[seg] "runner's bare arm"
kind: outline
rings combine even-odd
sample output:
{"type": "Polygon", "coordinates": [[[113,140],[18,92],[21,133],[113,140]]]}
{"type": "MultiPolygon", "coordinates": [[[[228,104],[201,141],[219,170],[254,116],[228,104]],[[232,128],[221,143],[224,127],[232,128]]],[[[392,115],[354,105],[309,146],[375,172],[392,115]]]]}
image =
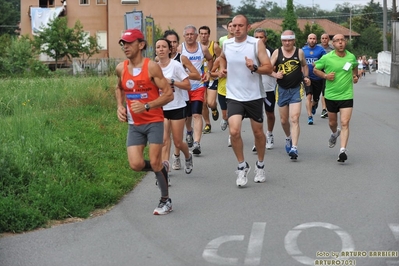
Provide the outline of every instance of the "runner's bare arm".
{"type": "Polygon", "coordinates": [[[219,76],[220,78],[228,76],[227,75],[227,63],[225,55],[223,50],[222,49],[221,55],[219,57],[219,76]]]}
{"type": "MultiPolygon", "coordinates": [[[[208,70],[209,71],[212,69],[213,65],[213,58],[208,49],[206,46],[202,46],[204,55],[206,60],[207,60],[207,64],[208,70]]],[[[204,81],[209,81],[210,77],[210,73],[208,72],[209,73],[205,73],[206,75],[204,81]]]]}
{"type": "Polygon", "coordinates": [[[187,69],[188,69],[189,79],[194,80],[201,80],[201,76],[199,72],[198,71],[187,57],[183,55],[181,55],[181,59],[184,67],[187,69]]]}
{"type": "Polygon", "coordinates": [[[123,62],[122,62],[117,65],[116,70],[116,74],[118,78],[118,79],[115,90],[115,96],[117,104],[117,116],[119,121],[123,122],[127,122],[127,112],[125,104],[124,95],[125,97],[124,92],[122,88],[121,81],[122,74],[123,70],[123,62]]]}
{"type": "Polygon", "coordinates": [[[219,57],[221,52],[221,48],[217,42],[214,42],[214,50],[216,57],[219,57]]]}
{"type": "Polygon", "coordinates": [[[271,74],[273,70],[273,68],[269,57],[266,51],[266,48],[263,42],[262,41],[258,41],[258,58],[260,62],[260,65],[256,73],[263,74],[271,74]]]}

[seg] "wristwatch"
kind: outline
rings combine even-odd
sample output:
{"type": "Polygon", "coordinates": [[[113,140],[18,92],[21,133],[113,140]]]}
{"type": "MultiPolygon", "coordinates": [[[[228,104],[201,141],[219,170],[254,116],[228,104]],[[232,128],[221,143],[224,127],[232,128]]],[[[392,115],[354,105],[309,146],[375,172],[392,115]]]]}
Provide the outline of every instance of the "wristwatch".
{"type": "Polygon", "coordinates": [[[254,64],[253,67],[253,71],[252,69],[251,74],[257,71],[258,70],[258,66],[254,64]]]}
{"type": "Polygon", "coordinates": [[[174,87],[174,83],[175,81],[176,80],[172,79],[171,80],[170,86],[173,87],[174,87]]]}
{"type": "Polygon", "coordinates": [[[144,106],[147,112],[150,110],[150,106],[147,102],[144,106]]]}

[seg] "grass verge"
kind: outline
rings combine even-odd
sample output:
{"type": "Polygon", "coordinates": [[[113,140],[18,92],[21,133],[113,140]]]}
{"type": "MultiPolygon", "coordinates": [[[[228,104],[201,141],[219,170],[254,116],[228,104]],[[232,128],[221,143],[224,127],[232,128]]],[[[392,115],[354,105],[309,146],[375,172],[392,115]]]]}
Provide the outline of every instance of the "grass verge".
{"type": "Polygon", "coordinates": [[[116,82],[115,77],[63,77],[47,79],[5,79],[0,84],[0,227],[0,233],[9,232],[22,232],[45,226],[48,221],[76,217],[86,218],[95,209],[109,207],[117,202],[141,180],[143,173],[132,172],[128,165],[125,146],[127,125],[119,122],[116,117],[116,105],[114,97],[114,86],[116,82]]]}

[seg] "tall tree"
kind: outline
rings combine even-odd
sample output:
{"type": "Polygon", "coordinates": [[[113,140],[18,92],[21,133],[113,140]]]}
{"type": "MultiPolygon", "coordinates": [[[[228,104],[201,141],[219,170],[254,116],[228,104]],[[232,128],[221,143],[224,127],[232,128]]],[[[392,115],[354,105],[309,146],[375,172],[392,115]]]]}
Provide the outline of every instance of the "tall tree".
{"type": "Polygon", "coordinates": [[[66,58],[71,62],[73,58],[80,57],[85,55],[89,57],[98,52],[100,48],[96,38],[91,36],[89,38],[83,30],[83,27],[79,20],[75,22],[74,28],[69,28],[67,25],[67,20],[66,16],[61,18],[56,18],[53,20],[36,35],[35,34],[33,42],[36,48],[42,53],[44,53],[55,60],[56,69],[59,60],[66,58]]]}
{"type": "Polygon", "coordinates": [[[16,35],[20,18],[20,1],[18,0],[0,0],[0,35],[7,33],[12,35],[16,35]]]}
{"type": "Polygon", "coordinates": [[[286,11],[286,13],[284,19],[282,23],[282,31],[287,30],[291,30],[295,33],[296,37],[296,42],[297,46],[301,47],[305,42],[305,41],[297,23],[297,17],[295,13],[293,4],[293,0],[287,0],[286,11]]]}
{"type": "Polygon", "coordinates": [[[265,10],[265,16],[268,18],[279,18],[284,16],[285,10],[286,9],[281,8],[276,2],[266,1],[267,0],[262,0],[260,4],[260,8],[265,10]]]}
{"type": "Polygon", "coordinates": [[[325,32],[323,28],[319,25],[314,23],[312,24],[307,23],[304,28],[303,32],[303,36],[306,38],[311,33],[316,34],[317,38],[317,40],[320,40],[322,34],[325,32]]]}
{"type": "Polygon", "coordinates": [[[266,17],[266,10],[262,8],[260,8],[260,9],[256,7],[256,0],[242,0],[241,2],[242,6],[238,7],[236,10],[235,15],[240,14],[245,15],[248,19],[250,24],[259,21],[264,20],[266,17]]]}

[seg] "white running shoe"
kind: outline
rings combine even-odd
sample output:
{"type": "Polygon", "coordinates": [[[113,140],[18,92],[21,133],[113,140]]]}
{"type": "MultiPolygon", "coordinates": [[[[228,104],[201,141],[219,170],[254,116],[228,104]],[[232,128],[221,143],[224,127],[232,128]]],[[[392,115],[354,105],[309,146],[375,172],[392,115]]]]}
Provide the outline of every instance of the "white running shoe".
{"type": "Polygon", "coordinates": [[[266,179],[264,167],[262,168],[258,168],[258,167],[255,163],[255,168],[254,172],[255,172],[254,182],[258,183],[262,183],[266,181],[266,179]]]}
{"type": "Polygon", "coordinates": [[[336,141],[339,136],[340,136],[341,130],[342,129],[338,128],[337,129],[336,135],[335,135],[332,133],[329,139],[329,148],[333,148],[336,144],[336,141]]]}
{"type": "Polygon", "coordinates": [[[253,152],[257,152],[256,146],[255,145],[253,146],[251,151],[253,152]]]}
{"type": "Polygon", "coordinates": [[[191,153],[190,156],[189,160],[185,160],[185,172],[186,174],[190,174],[192,172],[193,168],[193,157],[191,153]]]}
{"type": "Polygon", "coordinates": [[[242,187],[246,185],[248,181],[247,176],[250,171],[251,168],[249,164],[247,163],[245,164],[247,164],[245,168],[238,169],[236,170],[236,174],[238,175],[236,180],[236,184],[238,187],[242,187]]]}
{"type": "Polygon", "coordinates": [[[266,149],[272,149],[274,145],[274,137],[272,133],[269,137],[269,135],[266,135],[266,149]]]}
{"type": "Polygon", "coordinates": [[[201,153],[201,147],[199,142],[194,142],[192,153],[196,155],[202,154],[201,153]]]}
{"type": "Polygon", "coordinates": [[[180,155],[178,158],[177,156],[173,154],[172,157],[173,161],[172,162],[172,169],[175,170],[180,170],[181,168],[180,155]]]}
{"type": "Polygon", "coordinates": [[[223,119],[222,119],[220,123],[221,130],[224,131],[225,131],[228,125],[228,121],[223,119]]]}
{"type": "Polygon", "coordinates": [[[156,215],[164,215],[170,213],[172,210],[172,202],[170,198],[168,198],[165,202],[161,199],[159,203],[157,208],[154,210],[153,214],[156,215]]]}

